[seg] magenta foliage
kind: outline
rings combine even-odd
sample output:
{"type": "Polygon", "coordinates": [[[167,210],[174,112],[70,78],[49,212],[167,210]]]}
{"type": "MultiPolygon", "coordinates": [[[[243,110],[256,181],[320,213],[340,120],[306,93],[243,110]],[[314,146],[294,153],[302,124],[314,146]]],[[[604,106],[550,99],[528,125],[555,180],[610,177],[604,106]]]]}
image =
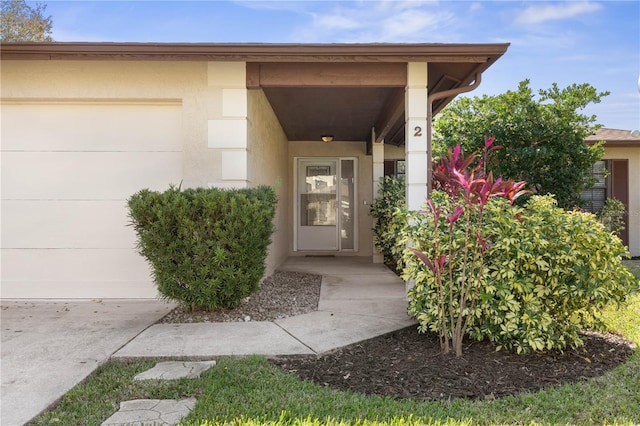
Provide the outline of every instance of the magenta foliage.
{"type": "Polygon", "coordinates": [[[456,206],[455,210],[451,216],[447,217],[447,221],[449,222],[451,228],[453,225],[464,211],[464,208],[461,206],[456,206]]]}
{"type": "Polygon", "coordinates": [[[434,262],[433,262],[422,252],[413,248],[412,250],[414,253],[434,274],[438,274],[443,270],[446,263],[447,257],[443,254],[436,258],[434,262]]]}
{"type": "MultiPolygon", "coordinates": [[[[433,173],[435,189],[439,189],[447,193],[451,200],[458,204],[451,215],[446,217],[449,224],[449,232],[452,232],[454,225],[465,211],[469,214],[475,208],[478,212],[481,224],[484,207],[491,197],[503,197],[509,200],[511,204],[520,196],[529,192],[523,189],[527,182],[517,182],[500,178],[494,179],[491,171],[487,174],[484,168],[488,158],[489,153],[502,147],[494,144],[495,138],[486,136],[481,160],[475,166],[476,155],[463,156],[460,145],[456,145],[453,149],[449,149],[447,157],[441,159],[440,163],[434,166],[433,173]]],[[[441,214],[441,206],[436,208],[431,200],[427,198],[427,204],[434,216],[434,224],[436,228],[441,214]]],[[[434,272],[439,261],[431,261],[422,253],[414,250],[417,256],[434,272]]],[[[475,235],[483,253],[490,245],[478,231],[475,235]]]]}
{"type": "Polygon", "coordinates": [[[491,137],[486,138],[481,160],[473,167],[477,156],[473,154],[466,157],[462,156],[460,144],[448,151],[448,156],[441,159],[440,163],[434,166],[433,173],[435,189],[440,189],[447,193],[452,199],[462,195],[467,204],[479,204],[482,208],[490,197],[500,196],[506,198],[512,203],[520,196],[530,191],[523,190],[526,182],[517,182],[500,178],[494,179],[492,173],[487,174],[485,168],[489,153],[502,147],[494,144],[495,139],[491,137]]]}
{"type": "Polygon", "coordinates": [[[445,353],[450,352],[449,338],[453,344],[457,357],[462,353],[462,340],[469,319],[465,313],[467,307],[472,310],[478,295],[485,253],[491,245],[482,234],[482,224],[484,208],[491,197],[505,197],[512,203],[520,196],[530,191],[524,190],[525,182],[517,182],[500,178],[494,179],[492,172],[486,173],[486,167],[489,153],[502,147],[494,145],[495,139],[489,136],[485,141],[481,158],[477,160],[477,155],[464,156],[459,145],[448,151],[448,156],[442,159],[433,169],[434,188],[444,191],[452,202],[453,211],[445,217],[449,225],[448,236],[444,241],[437,237],[442,210],[441,206],[436,207],[431,199],[427,199],[427,204],[434,219],[435,232],[433,241],[422,243],[431,245],[431,255],[413,248],[412,252],[434,273],[438,293],[439,329],[441,344],[445,353]],[[463,217],[464,237],[464,245],[454,250],[454,225],[463,217]],[[458,312],[444,312],[454,306],[459,306],[458,312]],[[459,299],[454,302],[454,294],[459,294],[459,299]],[[459,286],[459,291],[453,291],[454,286],[459,286]]]}

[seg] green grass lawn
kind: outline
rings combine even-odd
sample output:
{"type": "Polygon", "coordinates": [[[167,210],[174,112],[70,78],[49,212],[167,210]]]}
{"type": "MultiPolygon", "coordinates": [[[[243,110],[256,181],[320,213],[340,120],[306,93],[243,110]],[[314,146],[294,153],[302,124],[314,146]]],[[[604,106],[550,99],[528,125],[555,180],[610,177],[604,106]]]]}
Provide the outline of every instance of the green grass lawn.
{"type": "Polygon", "coordinates": [[[640,260],[624,260],[623,263],[634,275],[636,278],[640,280],[640,260]]]}
{"type": "MultiPolygon", "coordinates": [[[[220,358],[216,366],[199,378],[157,382],[133,382],[133,376],[153,366],[155,361],[111,362],[101,367],[84,382],[66,394],[55,408],[34,420],[35,425],[98,425],[117,410],[120,401],[141,398],[181,398],[193,396],[198,399],[195,409],[183,424],[212,426],[219,424],[250,426],[261,424],[287,424],[304,426],[335,425],[374,425],[412,426],[422,424],[466,425],[471,424],[640,424],[640,351],[636,351],[626,363],[600,377],[533,393],[487,401],[454,400],[447,402],[397,400],[338,391],[300,380],[270,365],[262,357],[234,358],[220,358]]],[[[633,294],[626,306],[606,312],[606,320],[612,330],[624,335],[636,344],[640,344],[640,294],[633,294]]],[[[640,260],[626,265],[640,276],[640,260]]]]}

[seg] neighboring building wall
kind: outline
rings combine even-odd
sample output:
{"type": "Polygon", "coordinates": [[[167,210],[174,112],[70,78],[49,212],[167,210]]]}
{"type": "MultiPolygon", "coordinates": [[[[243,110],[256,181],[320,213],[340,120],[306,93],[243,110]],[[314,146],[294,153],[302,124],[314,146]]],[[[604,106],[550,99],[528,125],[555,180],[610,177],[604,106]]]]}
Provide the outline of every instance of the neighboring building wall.
{"type": "Polygon", "coordinates": [[[620,159],[618,160],[628,159],[629,173],[628,179],[629,187],[629,250],[633,256],[640,256],[640,147],[627,147],[621,148],[605,147],[605,153],[602,159],[620,159]]]}
{"type": "MultiPolygon", "coordinates": [[[[358,162],[358,198],[356,202],[358,209],[358,250],[355,254],[359,256],[373,256],[372,218],[369,214],[369,209],[373,200],[372,179],[373,161],[372,156],[366,156],[366,142],[336,142],[326,143],[313,141],[305,142],[289,142],[289,161],[288,165],[289,171],[289,186],[288,190],[290,194],[294,194],[294,161],[296,157],[356,157],[358,162]]],[[[289,249],[291,255],[300,254],[293,251],[293,232],[289,239],[289,249]]],[[[293,213],[293,198],[288,205],[289,212],[293,213]]],[[[293,221],[290,221],[289,227],[293,228],[293,221]]],[[[348,252],[344,254],[353,254],[348,252]]]]}
{"type": "Polygon", "coordinates": [[[288,140],[267,99],[262,90],[248,90],[248,126],[249,180],[250,186],[267,185],[275,188],[279,199],[275,220],[275,230],[269,250],[266,274],[270,275],[288,257],[290,235],[292,231],[290,212],[291,194],[289,190],[290,166],[288,154],[288,140]]]}

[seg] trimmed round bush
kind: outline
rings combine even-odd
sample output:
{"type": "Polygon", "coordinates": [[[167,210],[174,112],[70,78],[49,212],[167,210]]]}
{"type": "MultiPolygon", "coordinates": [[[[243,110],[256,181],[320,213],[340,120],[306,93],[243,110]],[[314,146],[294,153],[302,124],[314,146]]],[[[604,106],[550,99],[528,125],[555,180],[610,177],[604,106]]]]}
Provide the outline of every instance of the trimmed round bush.
{"type": "Polygon", "coordinates": [[[136,232],[139,252],[151,263],[154,281],[162,297],[182,304],[192,309],[211,310],[222,307],[235,307],[245,298],[257,290],[265,269],[265,261],[274,227],[273,222],[277,200],[274,190],[266,185],[254,188],[234,190],[208,189],[200,188],[183,190],[173,187],[163,193],[143,189],[129,198],[128,203],[131,222],[136,232]]]}

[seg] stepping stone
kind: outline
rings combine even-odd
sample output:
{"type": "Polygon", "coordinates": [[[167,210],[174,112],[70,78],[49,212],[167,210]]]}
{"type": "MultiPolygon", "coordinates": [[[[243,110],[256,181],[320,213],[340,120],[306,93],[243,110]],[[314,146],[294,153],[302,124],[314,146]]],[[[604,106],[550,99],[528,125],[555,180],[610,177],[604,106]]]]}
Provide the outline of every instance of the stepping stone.
{"type": "Polygon", "coordinates": [[[116,426],[125,425],[129,426],[156,425],[175,425],[193,409],[196,403],[196,398],[188,398],[180,400],[160,400],[144,399],[121,402],[119,410],[101,424],[101,426],[116,426]]]}
{"type": "Polygon", "coordinates": [[[152,368],[135,376],[133,380],[171,380],[183,378],[198,378],[203,372],[216,365],[216,361],[187,362],[177,361],[170,361],[168,362],[161,362],[152,368]]]}

